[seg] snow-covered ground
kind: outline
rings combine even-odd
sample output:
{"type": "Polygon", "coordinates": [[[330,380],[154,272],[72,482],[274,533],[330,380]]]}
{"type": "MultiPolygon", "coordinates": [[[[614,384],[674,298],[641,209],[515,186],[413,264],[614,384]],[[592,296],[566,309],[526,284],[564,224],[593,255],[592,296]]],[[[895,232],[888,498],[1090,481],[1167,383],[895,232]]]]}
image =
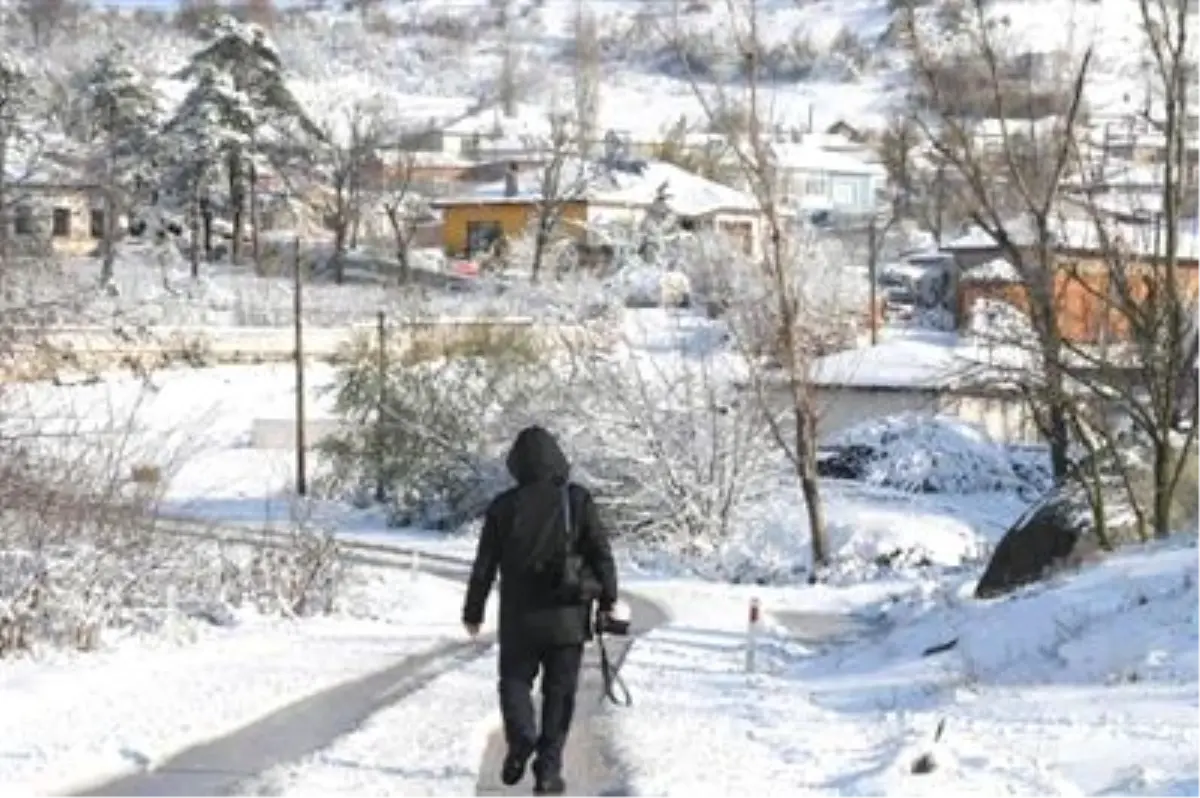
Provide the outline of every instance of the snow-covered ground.
{"type": "MultiPolygon", "coordinates": [[[[673,620],[636,645],[624,671],[636,705],[613,713],[616,737],[638,793],[825,792],[843,794],[961,792],[1186,794],[1197,789],[1196,536],[1127,553],[1007,599],[979,603],[967,598],[988,549],[1026,505],[1013,491],[947,494],[911,493],[875,485],[830,481],[824,485],[834,553],[843,564],[829,585],[799,587],[808,558],[801,505],[795,489],[778,491],[696,566],[685,568],[667,553],[624,563],[624,586],[668,607],[673,620]],[[840,645],[816,645],[788,636],[796,612],[813,613],[825,623],[853,614],[840,645]],[[760,598],[767,616],[755,676],[743,674],[746,611],[751,598],[760,598]],[[935,773],[917,777],[907,772],[945,718],[935,773]],[[794,586],[722,583],[731,575],[794,586]],[[954,640],[954,647],[929,657],[922,652],[954,640]]],[[[336,616],[287,622],[245,614],[228,630],[189,625],[173,636],[109,638],[103,651],[0,662],[0,787],[41,792],[71,789],[230,730],[298,698],[461,634],[457,621],[462,587],[431,578],[365,570],[336,616]]],[[[168,464],[166,498],[171,510],[232,523],[284,522],[292,513],[293,453],[250,446],[255,419],[289,419],[295,409],[291,367],[283,365],[173,370],[152,375],[151,386],[129,376],[87,385],[5,387],[5,408],[23,410],[46,431],[119,436],[131,460],[168,464]]],[[[495,724],[494,662],[486,658],[448,673],[320,753],[264,774],[247,789],[270,794],[353,793],[460,794],[473,790],[485,732],[495,724]]],[[[473,553],[475,529],[451,536],[385,529],[378,514],[319,501],[308,508],[346,538],[388,540],[466,557],[473,553]]],[[[676,336],[705,337],[705,329],[650,326],[631,358],[650,358],[667,370],[679,355],[676,336]]],[[[315,365],[309,372],[309,409],[314,418],[329,418],[332,369],[315,365]]]]}
{"type": "Polygon", "coordinates": [[[500,720],[496,707],[496,665],[493,657],[485,657],[440,677],[412,698],[371,718],[363,727],[303,761],[277,767],[242,787],[245,794],[255,795],[474,795],[487,736],[499,726],[500,720]]]}
{"type": "Polygon", "coordinates": [[[878,610],[887,589],[788,591],[679,584],[639,585],[641,591],[670,605],[675,619],[637,645],[623,673],[635,692],[636,708],[615,713],[615,739],[631,768],[635,794],[872,794],[1195,795],[1197,786],[1197,563],[1194,535],[1181,543],[1122,554],[1085,572],[996,601],[978,602],[965,598],[973,577],[930,590],[927,600],[898,605],[895,618],[852,645],[808,649],[774,627],[761,644],[759,673],[744,674],[747,601],[752,594],[760,597],[766,610],[878,610]],[[912,762],[931,749],[937,767],[931,775],[912,775],[912,762]],[[945,653],[921,656],[926,649],[957,640],[945,653]],[[946,732],[935,747],[931,739],[943,718],[946,732]]]}
{"type": "Polygon", "coordinates": [[[228,733],[300,698],[382,668],[462,634],[458,621],[461,586],[424,574],[415,579],[403,571],[359,569],[337,615],[292,622],[239,612],[235,626],[219,629],[180,619],[174,634],[108,640],[100,652],[84,654],[45,652],[36,657],[0,661],[0,792],[7,794],[46,794],[78,789],[167,758],[183,748],[228,733]]]}

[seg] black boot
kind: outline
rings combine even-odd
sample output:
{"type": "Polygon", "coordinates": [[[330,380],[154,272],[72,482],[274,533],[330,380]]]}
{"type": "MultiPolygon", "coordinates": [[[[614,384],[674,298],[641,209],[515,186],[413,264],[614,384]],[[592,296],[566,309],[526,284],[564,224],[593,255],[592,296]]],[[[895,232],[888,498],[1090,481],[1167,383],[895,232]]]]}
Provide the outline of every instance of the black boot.
{"type": "Polygon", "coordinates": [[[527,763],[532,754],[532,750],[514,750],[510,749],[504,759],[501,772],[501,782],[507,786],[512,786],[520,782],[524,775],[527,763]]]}
{"type": "Polygon", "coordinates": [[[563,795],[566,790],[566,785],[564,780],[560,773],[556,772],[545,774],[537,774],[533,794],[536,795],[563,795]]]}

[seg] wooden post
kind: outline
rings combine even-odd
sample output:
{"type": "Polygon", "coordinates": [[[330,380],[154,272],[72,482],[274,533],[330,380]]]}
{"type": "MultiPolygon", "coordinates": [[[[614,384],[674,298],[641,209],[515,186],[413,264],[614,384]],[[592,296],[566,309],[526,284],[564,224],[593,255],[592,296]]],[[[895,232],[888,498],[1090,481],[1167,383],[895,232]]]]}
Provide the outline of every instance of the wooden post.
{"type": "Polygon", "coordinates": [[[376,476],[375,499],[376,503],[384,503],[386,496],[386,488],[384,470],[384,446],[386,439],[384,428],[387,396],[386,392],[387,380],[387,341],[386,314],[382,310],[377,313],[378,379],[378,401],[376,439],[376,476]]]}
{"type": "Polygon", "coordinates": [[[294,241],[293,298],[296,411],[295,449],[296,467],[296,491],[298,496],[307,496],[305,397],[304,359],[302,338],[303,326],[302,316],[303,312],[301,264],[300,251],[300,240],[297,236],[294,241]]]}

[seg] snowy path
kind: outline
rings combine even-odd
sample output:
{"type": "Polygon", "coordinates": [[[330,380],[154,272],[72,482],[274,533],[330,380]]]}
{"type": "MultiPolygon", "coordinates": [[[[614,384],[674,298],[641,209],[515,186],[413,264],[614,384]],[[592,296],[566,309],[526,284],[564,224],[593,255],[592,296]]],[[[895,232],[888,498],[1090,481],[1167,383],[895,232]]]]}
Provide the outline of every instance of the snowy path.
{"type": "Polygon", "coordinates": [[[299,759],[358,727],[367,717],[406,698],[449,669],[483,655],[489,647],[486,640],[480,643],[452,642],[406,658],[384,670],[332,688],[285,707],[244,728],[219,739],[187,749],[158,766],[155,770],[126,777],[83,791],[81,795],[116,796],[169,796],[238,794],[237,785],[278,764],[299,759]]]}
{"type": "MultiPolygon", "coordinates": [[[[353,737],[366,722],[439,679],[485,656],[494,657],[494,636],[486,636],[479,642],[447,642],[360,678],[331,687],[279,709],[227,735],[191,747],[158,764],[153,770],[125,776],[77,793],[91,795],[219,795],[253,791],[270,771],[291,770],[316,752],[336,747],[344,738],[353,737]]],[[[580,686],[575,721],[563,764],[571,795],[625,795],[625,777],[605,733],[605,703],[598,652],[590,645],[580,686]]],[[[499,783],[498,775],[505,748],[499,728],[493,728],[485,744],[475,792],[482,795],[528,794],[529,782],[507,789],[499,783]]],[[[384,567],[404,567],[409,550],[397,545],[348,543],[347,558],[384,567]]],[[[659,605],[633,595],[626,597],[634,610],[636,636],[660,626],[668,617],[659,605]]],[[[457,558],[428,556],[418,564],[422,572],[457,581],[464,580],[470,564],[457,558]]],[[[217,534],[236,540],[254,533],[229,526],[201,529],[181,520],[171,532],[184,535],[217,534]]],[[[609,642],[609,653],[620,666],[633,640],[633,636],[609,642]]],[[[493,710],[493,705],[482,705],[481,712],[493,710]]]]}
{"type": "MultiPolygon", "coordinates": [[[[610,743],[604,722],[606,713],[612,706],[605,698],[597,646],[589,645],[578,693],[575,718],[564,756],[564,773],[569,795],[589,796],[626,795],[628,790],[624,773],[610,743]]],[[[498,778],[506,748],[501,731],[497,728],[488,739],[476,789],[476,795],[528,795],[532,776],[511,788],[503,786],[498,778]]],[[[606,644],[619,669],[636,637],[662,625],[667,619],[667,614],[660,606],[638,596],[626,595],[636,621],[634,636],[623,640],[608,638],[606,644]]],[[[619,712],[625,708],[612,708],[619,712]]]]}

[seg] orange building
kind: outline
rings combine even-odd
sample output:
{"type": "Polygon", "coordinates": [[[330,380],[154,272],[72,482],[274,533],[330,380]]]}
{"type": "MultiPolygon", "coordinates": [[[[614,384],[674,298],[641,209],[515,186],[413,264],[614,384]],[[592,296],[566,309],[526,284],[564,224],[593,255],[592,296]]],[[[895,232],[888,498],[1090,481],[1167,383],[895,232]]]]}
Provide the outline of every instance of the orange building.
{"type": "MultiPolygon", "coordinates": [[[[1096,343],[1121,339],[1128,335],[1129,320],[1114,300],[1111,264],[1098,252],[1082,250],[1064,250],[1059,253],[1060,265],[1055,275],[1055,300],[1059,329],[1065,339],[1078,343],[1096,343]]],[[[968,317],[978,299],[1000,300],[1028,312],[1028,291],[1012,267],[1006,270],[994,261],[966,272],[959,281],[958,306],[960,327],[968,317]]],[[[1144,299],[1153,287],[1161,281],[1162,268],[1146,258],[1137,258],[1119,266],[1131,281],[1131,291],[1136,298],[1144,299]]],[[[1179,257],[1176,276],[1183,294],[1194,301],[1200,287],[1197,257],[1179,257]]]]}

